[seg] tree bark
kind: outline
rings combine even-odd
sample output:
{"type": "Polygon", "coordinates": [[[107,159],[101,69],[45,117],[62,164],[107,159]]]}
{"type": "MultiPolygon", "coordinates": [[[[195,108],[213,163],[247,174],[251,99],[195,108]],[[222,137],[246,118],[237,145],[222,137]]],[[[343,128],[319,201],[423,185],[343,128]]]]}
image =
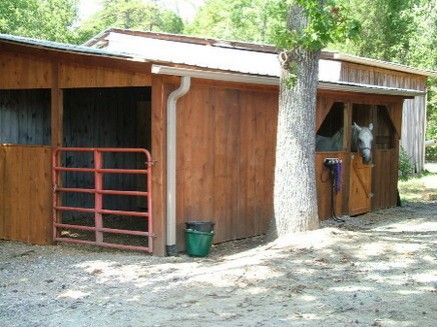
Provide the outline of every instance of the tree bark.
{"type": "MultiPolygon", "coordinates": [[[[315,176],[315,113],[318,78],[318,63],[320,56],[320,51],[312,51],[299,48],[289,52],[282,56],[281,67],[280,92],[277,137],[274,194],[274,226],[273,231],[276,237],[283,237],[295,232],[317,229],[319,225],[315,176]],[[291,70],[298,77],[293,86],[286,85],[291,70]]],[[[300,29],[305,27],[306,16],[299,19],[289,20],[289,28],[300,29]]],[[[290,13],[295,17],[297,11],[290,9],[290,13]]],[[[298,14],[303,14],[302,9],[298,14]]]]}

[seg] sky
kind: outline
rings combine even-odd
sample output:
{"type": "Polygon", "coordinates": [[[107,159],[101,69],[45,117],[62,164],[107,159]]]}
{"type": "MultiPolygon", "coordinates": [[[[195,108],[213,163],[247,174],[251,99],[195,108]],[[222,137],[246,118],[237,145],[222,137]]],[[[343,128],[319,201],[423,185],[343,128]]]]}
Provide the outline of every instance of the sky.
{"type": "MultiPolygon", "coordinates": [[[[184,21],[190,21],[193,19],[197,9],[205,0],[157,0],[158,4],[159,3],[164,7],[174,11],[180,15],[184,21]]],[[[82,20],[87,18],[96,12],[101,8],[101,4],[102,0],[80,0],[79,15],[80,19],[82,20]]]]}

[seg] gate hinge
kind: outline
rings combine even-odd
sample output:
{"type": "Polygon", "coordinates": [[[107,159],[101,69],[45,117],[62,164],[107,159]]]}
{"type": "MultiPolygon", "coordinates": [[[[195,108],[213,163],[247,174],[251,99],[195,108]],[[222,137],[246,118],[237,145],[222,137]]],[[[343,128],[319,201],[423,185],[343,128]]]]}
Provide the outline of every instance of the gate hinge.
{"type": "Polygon", "coordinates": [[[153,161],[146,161],[145,164],[147,166],[153,166],[159,161],[155,160],[151,160],[153,161]]]}
{"type": "Polygon", "coordinates": [[[374,193],[369,193],[369,198],[373,198],[374,197],[374,193]]]}

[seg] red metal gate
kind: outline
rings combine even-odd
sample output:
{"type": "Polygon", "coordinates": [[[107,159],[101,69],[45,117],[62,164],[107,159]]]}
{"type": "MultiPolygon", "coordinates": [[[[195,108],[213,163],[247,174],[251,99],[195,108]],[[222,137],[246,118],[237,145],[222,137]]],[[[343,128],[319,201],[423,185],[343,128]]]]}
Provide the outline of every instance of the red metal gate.
{"type": "Polygon", "coordinates": [[[104,247],[150,252],[150,254],[153,250],[152,212],[151,189],[152,163],[151,155],[147,150],[138,148],[86,148],[60,147],[53,152],[53,167],[52,171],[53,185],[53,218],[54,240],[65,242],[96,245],[104,247]],[[104,189],[103,182],[103,178],[104,174],[139,174],[144,175],[145,179],[146,191],[118,190],[112,190],[104,189]],[[111,210],[103,208],[103,195],[117,195],[141,197],[145,197],[147,205],[146,211],[141,211],[111,210]],[[135,153],[144,155],[144,169],[122,169],[104,168],[104,153],[135,153]],[[146,231],[105,228],[103,222],[104,214],[123,216],[131,216],[143,219],[146,227],[146,231]],[[61,175],[62,172],[94,173],[94,188],[71,188],[63,187],[61,175]],[[72,152],[93,153],[94,157],[94,167],[89,168],[69,167],[62,166],[61,153],[72,152]],[[60,194],[63,192],[82,193],[94,194],[94,208],[90,208],[63,206],[60,194]],[[104,239],[104,233],[143,236],[147,238],[147,246],[139,246],[105,242],[104,239]],[[66,211],[84,213],[94,213],[94,226],[87,226],[72,224],[65,224],[60,217],[60,213],[66,211]],[[95,240],[81,240],[69,237],[63,237],[60,231],[64,229],[73,229],[85,231],[90,231],[95,233],[95,240]]]}

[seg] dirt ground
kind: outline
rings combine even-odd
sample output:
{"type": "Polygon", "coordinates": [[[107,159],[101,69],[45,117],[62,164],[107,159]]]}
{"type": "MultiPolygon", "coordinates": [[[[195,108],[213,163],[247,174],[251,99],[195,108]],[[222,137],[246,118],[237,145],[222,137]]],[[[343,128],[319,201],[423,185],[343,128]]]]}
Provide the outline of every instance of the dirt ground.
{"type": "Polygon", "coordinates": [[[261,237],[215,246],[209,258],[195,259],[183,255],[170,258],[159,258],[135,253],[105,250],[79,246],[31,246],[18,243],[0,241],[0,326],[258,326],[437,326],[437,200],[437,175],[401,184],[403,198],[407,201],[405,206],[348,219],[342,224],[327,220],[319,230],[295,235],[290,240],[266,244],[261,237]]]}

